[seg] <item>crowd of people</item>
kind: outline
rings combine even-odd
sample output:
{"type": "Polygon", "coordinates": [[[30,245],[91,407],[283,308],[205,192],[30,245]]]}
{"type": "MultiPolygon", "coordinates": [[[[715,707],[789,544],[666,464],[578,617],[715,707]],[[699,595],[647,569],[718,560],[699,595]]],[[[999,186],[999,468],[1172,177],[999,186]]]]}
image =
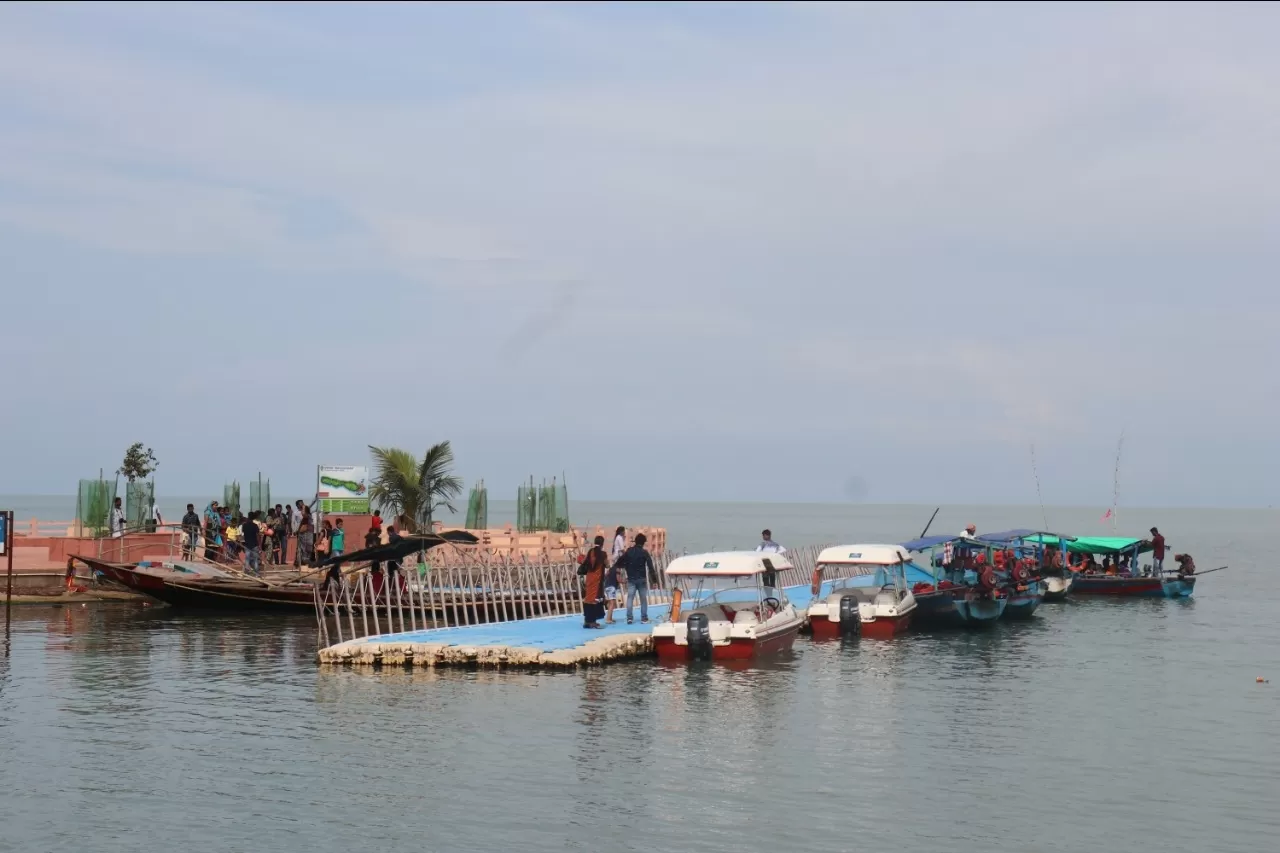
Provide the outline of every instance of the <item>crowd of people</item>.
{"type": "Polygon", "coordinates": [[[293,540],[292,565],[296,568],[317,566],[329,557],[342,555],[347,548],[343,519],[327,520],[317,526],[309,506],[299,499],[292,508],[279,504],[264,513],[257,509],[243,516],[239,510],[220,506],[217,500],[211,501],[202,514],[197,514],[194,504],[188,504],[182,522],[184,556],[190,560],[198,553],[211,562],[242,565],[246,573],[260,575],[264,565],[288,565],[290,555],[289,542],[293,540]]]}

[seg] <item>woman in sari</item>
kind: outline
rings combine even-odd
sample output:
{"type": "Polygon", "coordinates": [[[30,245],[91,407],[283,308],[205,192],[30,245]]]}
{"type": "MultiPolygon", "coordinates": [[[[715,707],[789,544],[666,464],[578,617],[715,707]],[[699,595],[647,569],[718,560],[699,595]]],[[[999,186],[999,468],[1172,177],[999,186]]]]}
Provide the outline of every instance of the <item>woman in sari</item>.
{"type": "Polygon", "coordinates": [[[608,560],[603,548],[604,542],[603,536],[596,536],[593,548],[588,552],[577,572],[584,580],[583,598],[584,629],[603,629],[599,621],[605,614],[604,601],[604,581],[608,560]]]}

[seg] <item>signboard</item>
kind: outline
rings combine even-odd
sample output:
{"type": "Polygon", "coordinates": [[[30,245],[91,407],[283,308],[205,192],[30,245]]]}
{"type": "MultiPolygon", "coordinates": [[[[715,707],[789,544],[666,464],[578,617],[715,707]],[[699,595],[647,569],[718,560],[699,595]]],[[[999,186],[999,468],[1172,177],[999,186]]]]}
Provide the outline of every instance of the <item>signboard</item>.
{"type": "Polygon", "coordinates": [[[318,466],[317,495],[322,513],[335,514],[367,514],[371,511],[368,495],[368,472],[365,466],[318,466]]]}
{"type": "Polygon", "coordinates": [[[7,551],[8,543],[7,545],[8,533],[7,524],[10,514],[7,512],[0,511],[0,556],[6,555],[7,551]]]}

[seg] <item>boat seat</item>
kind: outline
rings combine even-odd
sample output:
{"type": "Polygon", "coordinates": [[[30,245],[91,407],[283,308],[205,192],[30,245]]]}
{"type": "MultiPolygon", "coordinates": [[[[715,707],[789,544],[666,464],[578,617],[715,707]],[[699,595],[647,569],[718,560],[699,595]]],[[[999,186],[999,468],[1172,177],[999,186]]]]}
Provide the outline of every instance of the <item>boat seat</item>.
{"type": "Polygon", "coordinates": [[[751,610],[738,610],[733,617],[733,624],[740,625],[756,624],[759,620],[755,612],[751,610]]]}

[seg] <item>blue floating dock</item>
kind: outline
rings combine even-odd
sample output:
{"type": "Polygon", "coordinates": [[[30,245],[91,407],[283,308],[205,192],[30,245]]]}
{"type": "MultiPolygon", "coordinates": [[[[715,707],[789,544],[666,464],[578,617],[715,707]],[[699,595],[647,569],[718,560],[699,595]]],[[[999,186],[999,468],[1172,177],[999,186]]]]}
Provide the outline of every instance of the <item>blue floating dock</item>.
{"type": "MultiPolygon", "coordinates": [[[[652,653],[651,624],[670,618],[669,604],[650,605],[648,625],[640,623],[638,608],[634,608],[635,623],[627,625],[624,607],[614,611],[615,624],[602,623],[602,629],[583,629],[581,614],[487,623],[377,635],[342,642],[319,651],[320,662],[343,665],[447,666],[452,665],[513,666],[571,666],[647,656],[652,653]]],[[[783,588],[786,596],[799,609],[807,609],[813,597],[807,584],[783,588]]],[[[832,582],[823,582],[818,597],[830,595],[832,582]]]]}

